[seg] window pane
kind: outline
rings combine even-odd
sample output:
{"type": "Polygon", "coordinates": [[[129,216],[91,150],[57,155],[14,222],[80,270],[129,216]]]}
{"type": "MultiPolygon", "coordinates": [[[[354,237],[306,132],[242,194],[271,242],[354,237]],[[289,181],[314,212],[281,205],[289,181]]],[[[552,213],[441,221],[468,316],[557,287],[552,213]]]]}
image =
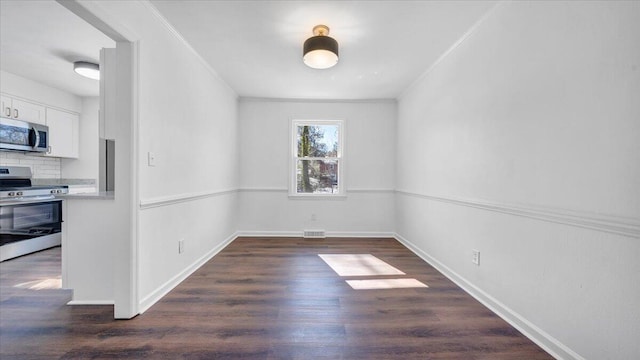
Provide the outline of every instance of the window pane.
{"type": "Polygon", "coordinates": [[[334,160],[298,160],[297,165],[297,193],[327,194],[338,193],[338,161],[334,160]]]}
{"type": "Polygon", "coordinates": [[[297,128],[297,157],[336,157],[338,152],[339,126],[337,125],[299,125],[297,128]]]}

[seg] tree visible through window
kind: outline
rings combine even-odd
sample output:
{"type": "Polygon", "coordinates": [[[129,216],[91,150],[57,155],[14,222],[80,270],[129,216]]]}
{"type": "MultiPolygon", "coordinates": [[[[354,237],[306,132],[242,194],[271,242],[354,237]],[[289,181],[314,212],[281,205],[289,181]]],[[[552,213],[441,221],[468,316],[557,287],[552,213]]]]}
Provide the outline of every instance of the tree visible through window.
{"type": "Polygon", "coordinates": [[[294,126],[294,166],[296,194],[340,194],[342,188],[340,183],[342,146],[341,134],[342,130],[342,123],[338,121],[295,121],[294,126]]]}

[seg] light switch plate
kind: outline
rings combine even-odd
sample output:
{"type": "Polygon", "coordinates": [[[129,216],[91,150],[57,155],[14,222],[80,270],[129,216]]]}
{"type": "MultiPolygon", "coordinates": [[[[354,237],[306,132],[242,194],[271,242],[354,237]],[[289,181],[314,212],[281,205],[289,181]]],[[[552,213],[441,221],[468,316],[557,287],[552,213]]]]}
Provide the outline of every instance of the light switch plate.
{"type": "Polygon", "coordinates": [[[155,153],[151,152],[148,152],[148,166],[152,166],[152,167],[156,166],[156,158],[155,153]]]}

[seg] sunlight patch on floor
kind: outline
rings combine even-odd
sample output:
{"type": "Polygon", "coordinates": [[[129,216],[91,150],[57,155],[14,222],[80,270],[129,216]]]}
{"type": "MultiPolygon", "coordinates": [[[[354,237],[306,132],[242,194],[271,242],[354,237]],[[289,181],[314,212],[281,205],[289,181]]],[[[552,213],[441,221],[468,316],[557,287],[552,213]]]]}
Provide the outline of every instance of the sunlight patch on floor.
{"type": "MultiPolygon", "coordinates": [[[[344,277],[351,276],[377,276],[400,275],[405,275],[407,274],[370,254],[318,254],[319,257],[340,276],[344,277]]],[[[355,280],[346,280],[346,283],[356,290],[377,289],[421,288],[428,288],[427,285],[414,278],[396,278],[394,279],[377,279],[355,280]]]]}
{"type": "Polygon", "coordinates": [[[319,257],[323,259],[339,276],[365,276],[388,275],[405,275],[405,273],[399,270],[374,256],[370,254],[319,254],[319,257]]]}
{"type": "Polygon", "coordinates": [[[50,278],[52,279],[37,280],[18,284],[13,287],[33,290],[60,289],[62,288],[62,283],[61,278],[50,278]]]}
{"type": "Polygon", "coordinates": [[[407,279],[383,279],[361,280],[345,280],[352,288],[356,290],[379,289],[386,289],[409,288],[428,288],[427,285],[413,278],[407,279]]]}

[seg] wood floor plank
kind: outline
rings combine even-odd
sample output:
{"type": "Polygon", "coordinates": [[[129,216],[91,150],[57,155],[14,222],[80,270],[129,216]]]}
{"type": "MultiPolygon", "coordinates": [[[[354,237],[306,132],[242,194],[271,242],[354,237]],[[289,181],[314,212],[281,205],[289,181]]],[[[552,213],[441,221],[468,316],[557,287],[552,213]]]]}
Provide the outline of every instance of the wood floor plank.
{"type": "Polygon", "coordinates": [[[399,243],[393,239],[354,239],[342,238],[315,240],[292,238],[238,238],[142,315],[127,321],[113,320],[113,306],[64,306],[70,298],[70,291],[60,289],[32,290],[14,287],[18,284],[60,275],[60,248],[52,249],[0,263],[0,359],[333,359],[553,359],[548,354],[399,243]],[[370,254],[407,274],[399,276],[338,276],[317,254],[370,254]],[[414,278],[430,286],[425,288],[354,290],[344,280],[414,278]]]}

